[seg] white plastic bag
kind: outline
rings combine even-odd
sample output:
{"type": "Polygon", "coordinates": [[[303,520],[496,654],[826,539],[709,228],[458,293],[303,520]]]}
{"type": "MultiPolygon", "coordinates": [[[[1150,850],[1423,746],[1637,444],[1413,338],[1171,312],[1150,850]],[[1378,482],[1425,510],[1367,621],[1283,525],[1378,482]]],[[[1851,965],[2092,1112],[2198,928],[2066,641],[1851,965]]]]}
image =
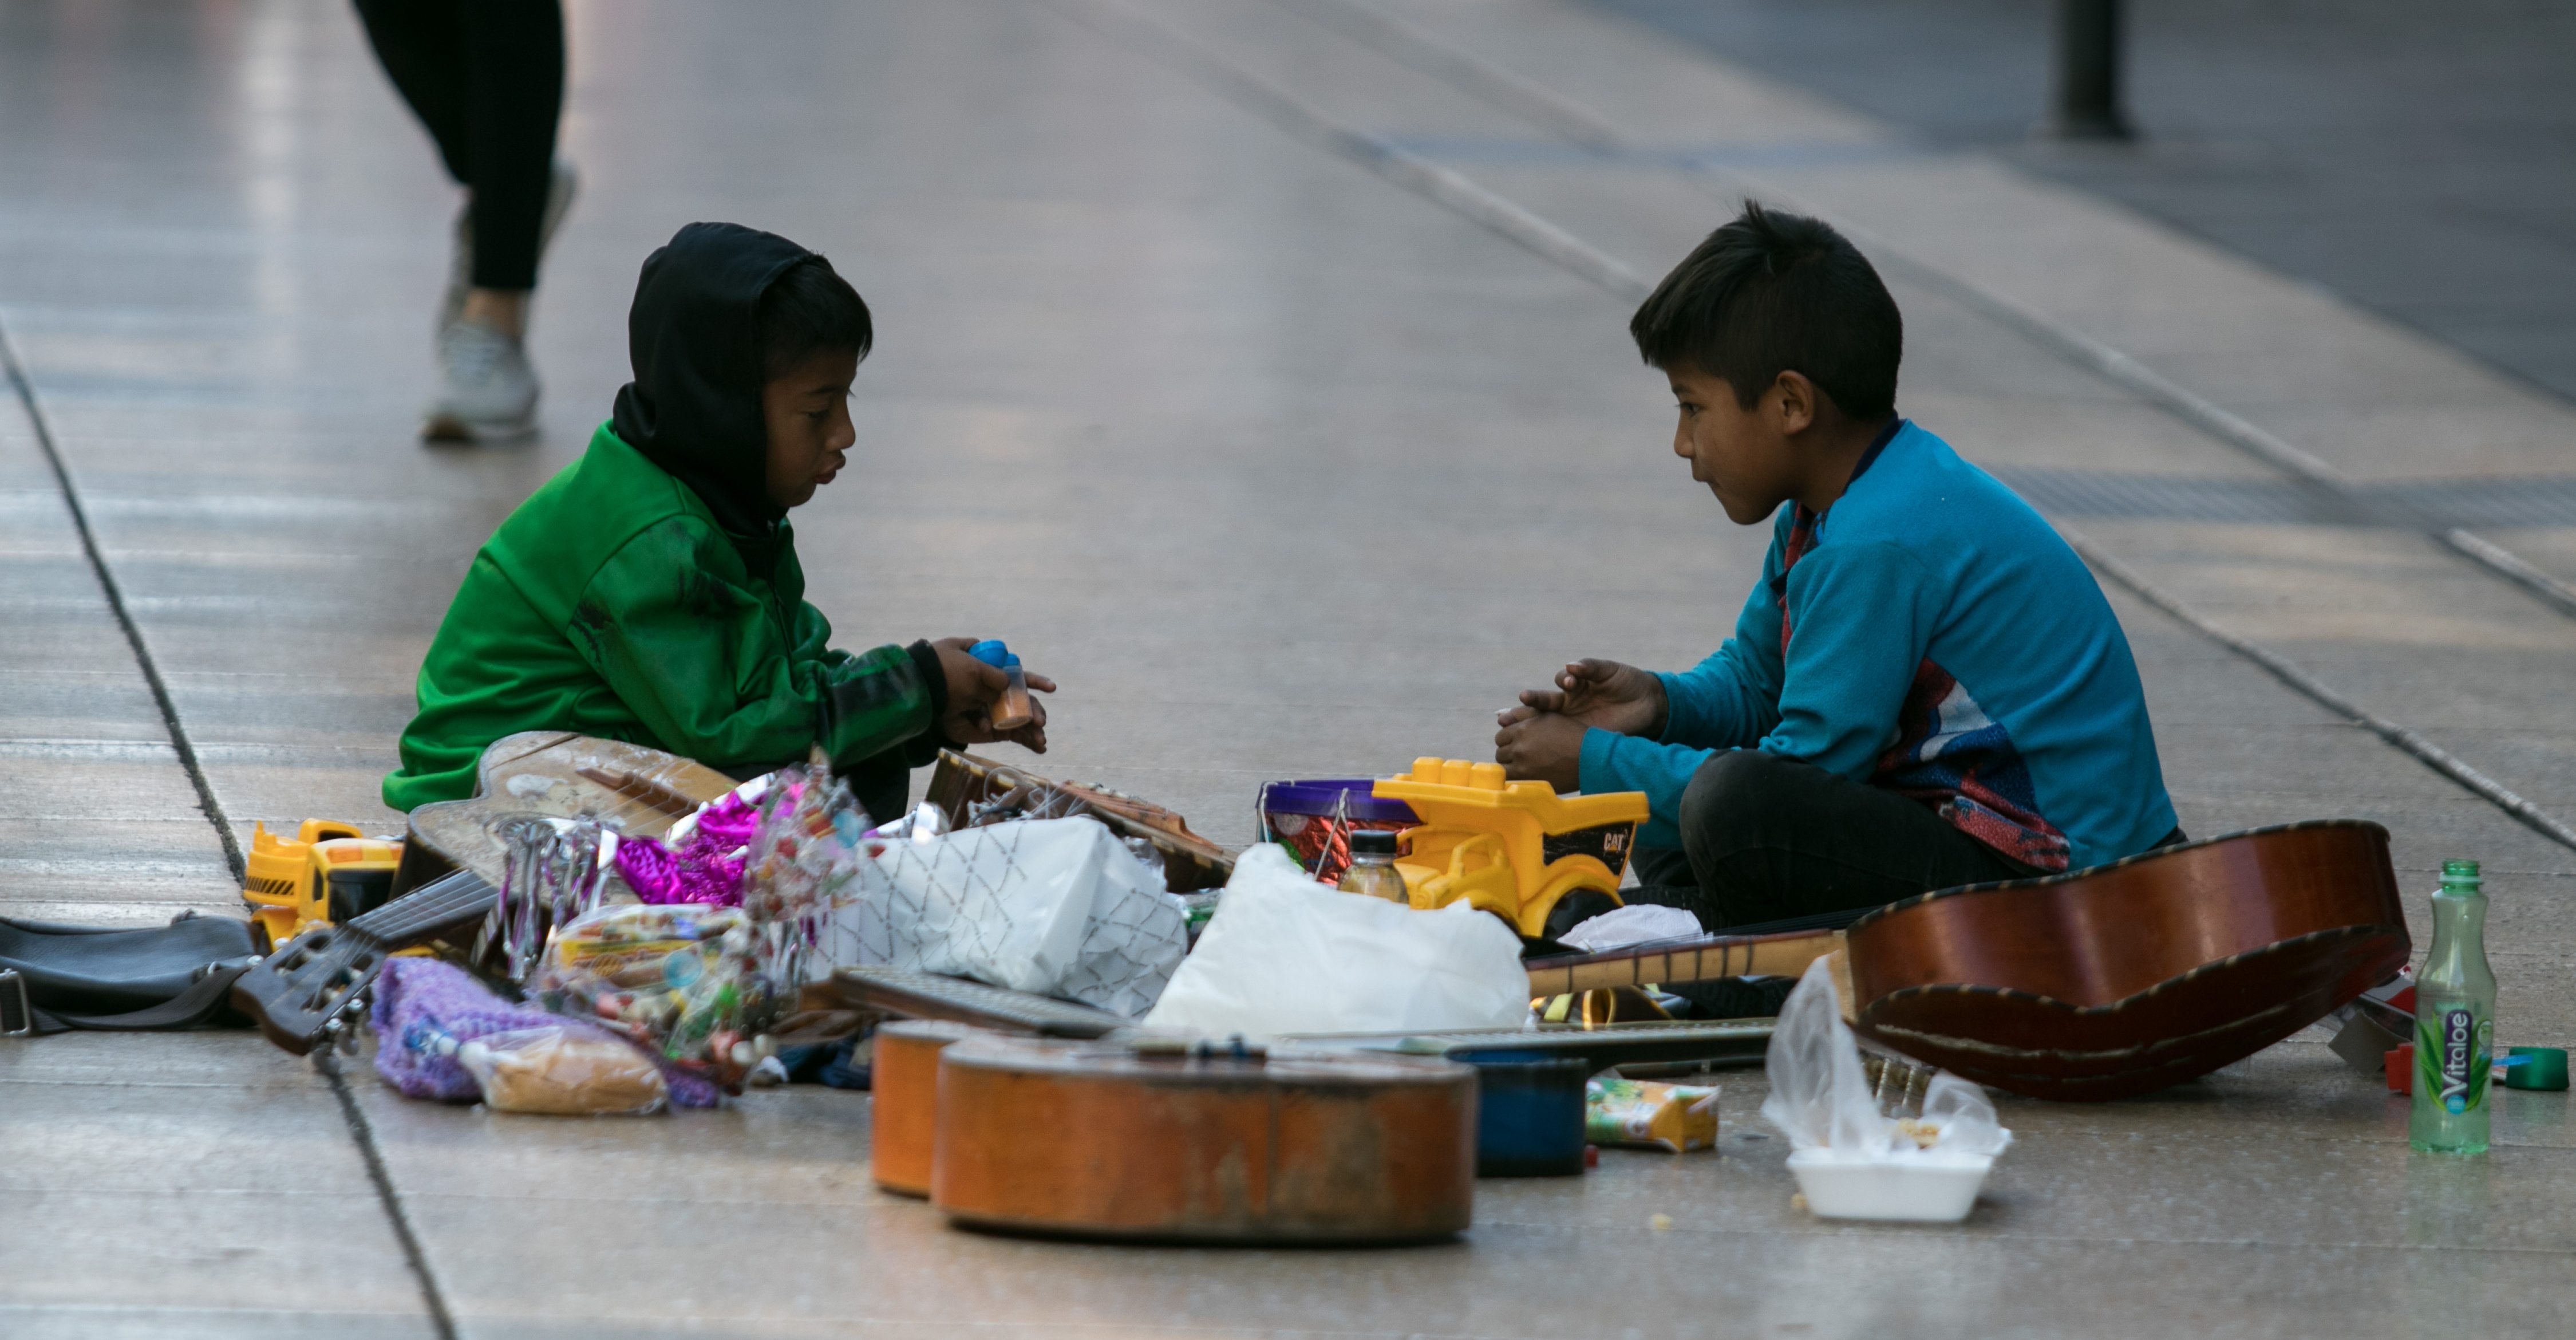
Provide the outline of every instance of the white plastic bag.
{"type": "Polygon", "coordinates": [[[1070,999],[1133,1018],[1151,1007],[1187,950],[1182,908],[1107,827],[1087,816],[1053,820],[1012,822],[888,842],[872,860],[876,876],[855,881],[855,896],[837,908],[827,935],[834,961],[882,964],[965,977],[1019,990],[1070,999]]]}
{"type": "Polygon", "coordinates": [[[1598,953],[1658,941],[1700,936],[1705,933],[1697,916],[1683,909],[1651,904],[1629,904],[1585,920],[1557,938],[1560,943],[1588,953],[1598,953]]]}
{"type": "Polygon", "coordinates": [[[1881,1113],[1861,1061],[1855,1037],[1844,1022],[1828,959],[1815,959],[1783,1005],[1766,1054],[1771,1093],[1761,1107],[1762,1116],[1785,1133],[1795,1150],[1833,1150],[1837,1161],[1899,1162],[1937,1156],[1992,1156],[2011,1142],[1981,1088],[1948,1072],[1938,1072],[1926,1090],[1921,1118],[1903,1122],[1881,1113]]]}
{"type": "Polygon", "coordinates": [[[1437,911],[1423,911],[1322,887],[1301,871],[1275,843],[1246,850],[1200,940],[1144,1022],[1147,1027],[1212,1035],[1424,1031],[1520,1026],[1528,1019],[1529,990],[1517,936],[1497,918],[1461,904],[1437,911]]]}

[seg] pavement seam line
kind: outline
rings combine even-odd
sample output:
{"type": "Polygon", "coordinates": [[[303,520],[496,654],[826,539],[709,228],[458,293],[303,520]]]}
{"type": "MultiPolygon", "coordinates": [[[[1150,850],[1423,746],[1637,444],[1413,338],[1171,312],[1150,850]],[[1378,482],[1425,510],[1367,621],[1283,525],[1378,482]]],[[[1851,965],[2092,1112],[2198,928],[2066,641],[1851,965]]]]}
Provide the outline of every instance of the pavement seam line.
{"type": "MultiPolygon", "coordinates": [[[[1642,301],[1651,287],[1628,266],[1564,229],[1451,169],[1439,167],[1365,132],[1349,127],[1157,19],[1148,18],[1113,0],[1048,0],[1073,21],[1211,86],[1218,95],[1298,139],[1355,162],[1381,177],[1451,209],[1627,301],[1642,301]]],[[[2124,386],[2123,374],[2141,379],[2134,392],[2316,487],[2338,491],[2376,515],[2377,501],[2360,497],[2341,472],[2154,373],[2128,356],[1933,268],[1863,229],[1848,226],[1845,231],[1942,288],[2061,353],[2094,351],[2104,377],[2124,386]],[[2149,393],[2152,386],[2170,394],[2170,403],[2149,393]]],[[[2576,850],[2576,830],[2405,726],[2370,713],[2279,654],[2222,629],[2150,583],[2076,531],[2056,526],[2077,553],[2116,583],[2330,711],[2364,728],[2542,835],[2576,850]]],[[[1416,31],[1411,38],[1446,51],[1459,62],[1484,63],[1416,31]]],[[[1547,92],[1559,114],[1591,115],[1547,92]]],[[[1406,31],[1396,21],[1361,11],[1389,31],[1406,31]]],[[[1750,189],[1762,186],[1752,178],[1729,174],[1750,189]]],[[[1763,191],[1796,204],[1794,193],[1763,191]]],[[[2576,613],[2576,592],[2570,592],[2568,609],[2576,613]]],[[[1437,77],[1418,62],[1401,62],[1437,77]]]]}
{"type": "Polygon", "coordinates": [[[2258,666],[2301,695],[2373,733],[2458,784],[2481,796],[2540,834],[2576,850],[2576,831],[2462,760],[2426,740],[2412,730],[2377,715],[2346,698],[2284,657],[2220,628],[2151,583],[2077,531],[2059,525],[2059,533],[2078,554],[2098,572],[2163,613],[2258,666]]]}
{"type": "MultiPolygon", "coordinates": [[[[2164,376],[2126,353],[2031,308],[1933,265],[1864,226],[1840,219],[1841,230],[1876,256],[1882,267],[1977,310],[2069,363],[2113,383],[2224,444],[2341,501],[2365,518],[2415,531],[2568,616],[2576,618],[2576,587],[2465,528],[2433,526],[2363,492],[2338,468],[2164,376]]],[[[1611,121],[1518,73],[1490,63],[1410,24],[1370,8],[1361,0],[1272,0],[1459,91],[1598,154],[1619,154],[1639,148],[1611,121]]],[[[1758,174],[1702,161],[1685,168],[1683,174],[1726,185],[1743,197],[1767,197],[1820,217],[1829,214],[1758,174]]]]}
{"type": "Polygon", "coordinates": [[[16,394],[38,446],[52,472],[79,539],[81,550],[131,651],[163,721],[171,745],[196,794],[201,812],[215,829],[230,873],[237,884],[247,875],[245,859],[228,818],[198,758],[166,682],[104,556],[77,487],[32,384],[5,328],[0,326],[0,362],[16,394]]]}
{"type": "Polygon", "coordinates": [[[1598,287],[1634,301],[1645,298],[1652,286],[1628,266],[1541,216],[1479,184],[1456,170],[1443,167],[1374,135],[1347,127],[1176,29],[1112,0],[1045,0],[1057,13],[1113,42],[1213,88],[1221,98],[1291,136],[1361,166],[1392,183],[1431,200],[1598,287]]]}
{"type": "MultiPolygon", "coordinates": [[[[145,678],[169,734],[170,743],[196,791],[202,813],[216,831],[233,878],[238,882],[246,877],[246,863],[230,823],[206,776],[162,675],[98,543],[78,491],[30,380],[4,327],[0,329],[0,363],[16,393],[37,442],[55,478],[89,564],[145,678]]],[[[443,1297],[375,1143],[371,1129],[333,1058],[326,1052],[315,1060],[339,1101],[347,1125],[408,1264],[419,1283],[425,1305],[440,1340],[456,1340],[457,1333],[443,1297]]]]}
{"type": "Polygon", "coordinates": [[[457,1328],[425,1249],[411,1223],[366,1118],[339,1065],[335,1053],[328,1042],[314,1057],[314,1065],[325,1077],[340,1106],[347,1129],[357,1148],[405,1259],[417,1281],[434,1330],[441,1340],[459,1340],[457,1328]]]}

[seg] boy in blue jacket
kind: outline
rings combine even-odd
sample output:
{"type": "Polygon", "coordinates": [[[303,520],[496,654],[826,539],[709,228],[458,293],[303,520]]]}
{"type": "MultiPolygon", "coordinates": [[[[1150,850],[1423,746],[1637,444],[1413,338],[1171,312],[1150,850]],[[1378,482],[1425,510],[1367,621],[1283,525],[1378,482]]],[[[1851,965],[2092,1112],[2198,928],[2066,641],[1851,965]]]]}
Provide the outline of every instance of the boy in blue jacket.
{"type": "Polygon", "coordinates": [[[1737,524],[1774,523],[1771,548],[1730,641],[1691,670],[1659,674],[1604,660],[1580,660],[1502,715],[1495,756],[1511,774],[1586,792],[1644,790],[1653,810],[1636,852],[1642,899],[1687,906],[1711,929],[1885,904],[1935,888],[2044,874],[2109,862],[2179,840],[2133,658],[2113,611],[2082,561],[2028,504],[1893,409],[1903,333],[1898,308],[1866,258],[1824,222],[1749,205],[1665,277],[1630,323],[1644,360],[1666,374],[1680,407],[1674,449],[1737,524]]]}

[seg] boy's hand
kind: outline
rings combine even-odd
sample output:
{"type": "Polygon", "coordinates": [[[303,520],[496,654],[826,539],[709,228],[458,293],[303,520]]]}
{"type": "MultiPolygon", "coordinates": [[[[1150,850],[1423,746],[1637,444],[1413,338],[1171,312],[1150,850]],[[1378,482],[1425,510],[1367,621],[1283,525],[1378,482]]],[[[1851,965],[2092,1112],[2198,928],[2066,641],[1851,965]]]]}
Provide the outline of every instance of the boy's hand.
{"type": "Polygon", "coordinates": [[[1665,724],[1668,702],[1659,676],[1622,663],[1587,658],[1567,665],[1557,678],[1553,689],[1525,691],[1520,696],[1523,706],[1502,713],[1499,720],[1505,727],[1540,713],[1558,714],[1589,726],[1629,735],[1660,737],[1665,724]]]}
{"type": "Polygon", "coordinates": [[[1544,780],[1560,793],[1579,789],[1581,752],[1587,726],[1573,717],[1521,707],[1502,714],[1504,724],[1496,736],[1496,761],[1505,766],[1507,778],[1544,780]]]}
{"type": "MultiPolygon", "coordinates": [[[[938,726],[947,738],[963,745],[1011,741],[1038,753],[1046,752],[1046,708],[1032,697],[1032,721],[1008,732],[995,732],[990,723],[990,711],[1009,686],[1006,673],[975,658],[970,650],[981,638],[940,639],[932,643],[946,677],[947,711],[938,726]]],[[[1050,678],[1023,670],[1024,680],[1033,692],[1054,692],[1058,686],[1050,678]]]]}

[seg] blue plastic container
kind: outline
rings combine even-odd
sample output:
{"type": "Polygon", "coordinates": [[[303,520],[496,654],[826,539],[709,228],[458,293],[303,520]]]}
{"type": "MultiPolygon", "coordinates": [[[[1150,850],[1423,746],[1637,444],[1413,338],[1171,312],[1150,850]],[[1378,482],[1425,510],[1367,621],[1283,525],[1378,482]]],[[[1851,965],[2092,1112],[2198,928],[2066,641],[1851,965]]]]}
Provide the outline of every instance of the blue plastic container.
{"type": "Polygon", "coordinates": [[[1533,1052],[1495,1052],[1462,1058],[1476,1068],[1479,1081],[1477,1176],[1504,1177],[1579,1175],[1584,1171],[1585,1121],[1585,1086],[1592,1069],[1583,1059],[1549,1057],[1533,1052]]]}

